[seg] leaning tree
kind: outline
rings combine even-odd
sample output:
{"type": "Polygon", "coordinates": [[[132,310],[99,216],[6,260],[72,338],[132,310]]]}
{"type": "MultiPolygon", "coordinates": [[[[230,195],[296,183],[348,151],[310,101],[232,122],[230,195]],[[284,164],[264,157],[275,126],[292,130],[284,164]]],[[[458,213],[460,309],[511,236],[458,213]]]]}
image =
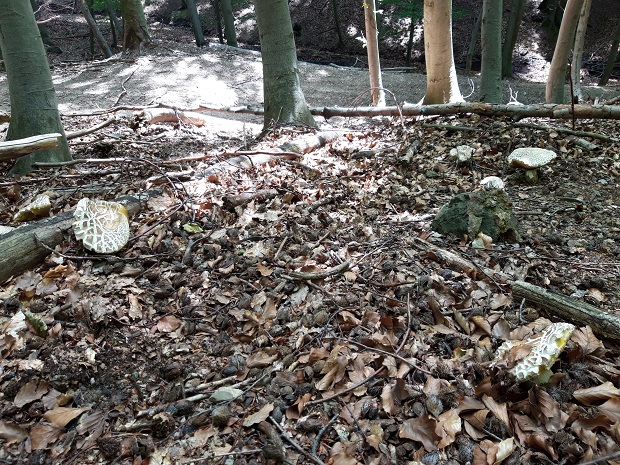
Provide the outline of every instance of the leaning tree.
{"type": "Polygon", "coordinates": [[[61,162],[71,160],[71,156],[60,118],[56,96],[44,47],[29,0],[0,0],[0,47],[6,68],[10,99],[11,119],[6,137],[7,140],[15,140],[47,133],[61,133],[58,147],[38,151],[19,158],[9,173],[23,175],[33,171],[32,162],[61,162]]]}

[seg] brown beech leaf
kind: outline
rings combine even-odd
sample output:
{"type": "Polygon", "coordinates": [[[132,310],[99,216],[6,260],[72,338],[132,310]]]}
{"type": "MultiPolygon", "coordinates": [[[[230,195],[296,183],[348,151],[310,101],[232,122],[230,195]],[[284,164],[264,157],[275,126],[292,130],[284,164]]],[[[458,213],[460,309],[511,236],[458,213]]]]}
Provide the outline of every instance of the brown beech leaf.
{"type": "Polygon", "coordinates": [[[27,404],[34,401],[42,398],[49,390],[49,384],[47,381],[39,380],[32,380],[27,383],[19,390],[14,399],[14,405],[17,407],[22,407],[27,404]]]}
{"type": "Polygon", "coordinates": [[[620,398],[620,389],[617,388],[609,381],[597,386],[589,388],[578,389],[573,392],[573,395],[578,401],[587,406],[603,401],[614,398],[620,398]]]}
{"type": "Polygon", "coordinates": [[[166,315],[158,321],[156,326],[157,330],[164,333],[168,333],[172,332],[176,330],[183,324],[182,320],[181,320],[173,315],[166,315]]]}
{"type": "Polygon", "coordinates": [[[273,363],[279,358],[279,354],[276,349],[272,348],[266,348],[264,349],[252,354],[247,358],[246,363],[248,368],[258,368],[270,366],[273,363]]]}
{"type": "Polygon", "coordinates": [[[602,343],[594,334],[590,326],[586,326],[581,328],[577,328],[573,333],[570,339],[575,342],[582,349],[584,354],[588,355],[593,353],[600,349],[604,348],[602,343]]]}
{"type": "Polygon", "coordinates": [[[47,423],[37,423],[31,428],[30,437],[33,450],[38,450],[45,449],[61,437],[64,433],[66,429],[47,423]]]}
{"type": "Polygon", "coordinates": [[[437,450],[437,445],[442,438],[436,434],[437,421],[433,418],[429,416],[422,417],[405,420],[401,426],[399,432],[399,437],[413,440],[421,443],[426,451],[430,451],[437,450]]]}
{"type": "Polygon", "coordinates": [[[604,414],[614,422],[620,421],[620,398],[614,398],[609,400],[598,407],[599,411],[604,414]]]}
{"type": "Polygon", "coordinates": [[[252,414],[245,419],[242,426],[248,427],[266,420],[271,412],[274,408],[274,403],[268,403],[263,406],[260,410],[252,414]]]}
{"type": "Polygon", "coordinates": [[[89,410],[89,408],[77,408],[57,407],[45,413],[43,416],[46,419],[52,424],[59,427],[63,427],[71,421],[80,415],[84,412],[89,410]]]}
{"type": "Polygon", "coordinates": [[[17,424],[11,422],[0,420],[0,439],[4,440],[8,446],[9,445],[15,443],[19,443],[28,437],[28,432],[23,428],[17,424]]]}

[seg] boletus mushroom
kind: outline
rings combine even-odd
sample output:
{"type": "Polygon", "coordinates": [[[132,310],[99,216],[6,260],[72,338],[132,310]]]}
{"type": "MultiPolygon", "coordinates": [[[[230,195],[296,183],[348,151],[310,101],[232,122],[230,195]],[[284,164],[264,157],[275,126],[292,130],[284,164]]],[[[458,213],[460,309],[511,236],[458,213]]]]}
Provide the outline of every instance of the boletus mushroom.
{"type": "Polygon", "coordinates": [[[525,173],[526,177],[529,182],[534,183],[538,181],[538,169],[547,165],[553,161],[557,156],[553,151],[546,149],[531,147],[527,147],[523,148],[517,148],[509,155],[508,160],[509,165],[514,168],[521,168],[526,170],[525,173]]]}
{"type": "Polygon", "coordinates": [[[86,249],[99,253],[114,253],[122,249],[128,241],[130,233],[127,209],[119,203],[83,198],[78,203],[74,213],[73,230],[77,239],[81,241],[86,249]]]}

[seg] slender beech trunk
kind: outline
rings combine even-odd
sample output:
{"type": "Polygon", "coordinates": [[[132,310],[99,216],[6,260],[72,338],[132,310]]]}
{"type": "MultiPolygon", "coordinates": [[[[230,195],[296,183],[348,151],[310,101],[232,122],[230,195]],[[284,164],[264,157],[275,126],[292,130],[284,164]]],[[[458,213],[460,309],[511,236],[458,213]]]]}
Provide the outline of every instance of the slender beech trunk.
{"type": "Polygon", "coordinates": [[[454,60],[452,44],[452,0],[435,0],[424,2],[424,38],[427,79],[426,95],[421,103],[426,104],[439,104],[463,101],[458,84],[454,60]]]}
{"type": "Polygon", "coordinates": [[[233,12],[232,4],[232,0],[221,0],[221,12],[223,17],[224,27],[224,32],[226,40],[227,45],[234,47],[237,47],[238,45],[235,26],[235,20],[233,12]]]}
{"type": "Polygon", "coordinates": [[[610,77],[616,62],[618,55],[620,47],[620,20],[618,20],[611,47],[607,59],[606,65],[604,69],[603,73],[600,78],[598,85],[602,86],[606,85],[610,77]]]}
{"type": "Polygon", "coordinates": [[[63,134],[58,147],[35,152],[18,159],[9,173],[21,175],[32,172],[32,162],[60,162],[72,160],[60,118],[56,96],[45,51],[29,0],[0,0],[0,47],[6,68],[10,99],[11,117],[6,139],[14,140],[47,133],[58,133],[63,134]]]}
{"type": "Polygon", "coordinates": [[[502,57],[501,48],[502,16],[503,7],[502,0],[484,0],[483,5],[481,36],[482,57],[481,68],[480,91],[480,102],[501,103],[502,98],[501,61],[502,57]]]}
{"type": "Polygon", "coordinates": [[[368,61],[370,80],[372,106],[385,106],[385,92],[383,88],[380,63],[379,55],[378,38],[375,4],[375,0],[364,0],[366,39],[368,61]]]}
{"type": "Polygon", "coordinates": [[[466,72],[470,75],[472,68],[473,56],[475,52],[476,46],[480,33],[482,21],[482,10],[478,15],[474,24],[471,34],[470,40],[466,57],[466,72]]]}
{"type": "Polygon", "coordinates": [[[564,91],[568,61],[569,56],[574,43],[576,29],[584,0],[568,0],[560,28],[546,86],[546,103],[564,103],[564,91]]]}
{"type": "Polygon", "coordinates": [[[75,0],[82,13],[86,21],[90,28],[91,34],[97,42],[105,58],[109,58],[113,55],[105,39],[84,0],[75,0]]]}
{"type": "Polygon", "coordinates": [[[338,38],[338,48],[344,48],[345,45],[344,42],[341,24],[339,10],[339,5],[338,0],[331,0],[331,4],[332,6],[335,25],[338,38]]]}
{"type": "Polygon", "coordinates": [[[187,9],[192,27],[194,34],[196,43],[199,48],[205,46],[205,40],[195,0],[186,0],[187,9]]]}
{"type": "Polygon", "coordinates": [[[287,0],[254,0],[258,28],[261,45],[261,51],[263,67],[264,103],[264,125],[266,130],[273,124],[280,124],[295,123],[316,127],[316,123],[311,115],[302,90],[299,76],[293,30],[287,0]]]}
{"type": "Polygon", "coordinates": [[[573,85],[573,94],[579,100],[583,100],[583,94],[581,88],[581,72],[586,32],[592,1],[593,0],[584,0],[575,36],[575,40],[573,50],[573,57],[570,71],[573,85]]]}
{"type": "Polygon", "coordinates": [[[524,14],[526,0],[512,0],[510,14],[507,25],[506,36],[502,50],[502,77],[512,77],[513,73],[513,54],[516,43],[521,22],[524,14]]]}

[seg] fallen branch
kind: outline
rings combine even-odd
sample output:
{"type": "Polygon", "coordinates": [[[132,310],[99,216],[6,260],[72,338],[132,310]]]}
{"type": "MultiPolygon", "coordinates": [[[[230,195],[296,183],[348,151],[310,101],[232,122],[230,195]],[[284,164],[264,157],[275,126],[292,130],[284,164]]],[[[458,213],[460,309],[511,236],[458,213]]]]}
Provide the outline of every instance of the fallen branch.
{"type": "Polygon", "coordinates": [[[181,122],[185,124],[199,127],[206,126],[215,130],[234,131],[249,131],[258,133],[263,127],[255,123],[251,123],[214,117],[191,111],[185,111],[169,108],[148,108],[139,112],[138,116],[142,117],[148,124],[164,123],[165,122],[177,123],[181,122]]]}
{"type": "Polygon", "coordinates": [[[350,261],[344,261],[344,262],[335,267],[323,271],[315,272],[304,272],[290,271],[287,276],[294,279],[305,280],[309,280],[324,279],[328,277],[337,275],[342,273],[349,269],[350,261]]]}
{"type": "Polygon", "coordinates": [[[345,117],[360,116],[366,117],[385,116],[409,116],[450,115],[466,113],[471,113],[489,116],[509,116],[516,120],[528,117],[543,117],[555,119],[587,118],[592,119],[620,119],[620,106],[606,105],[568,105],[552,104],[530,105],[495,105],[486,103],[470,102],[462,102],[438,105],[421,105],[407,104],[400,107],[395,106],[383,107],[356,107],[352,108],[340,107],[311,108],[311,114],[322,116],[327,119],[337,116],[345,117]]]}
{"type": "Polygon", "coordinates": [[[579,325],[589,325],[596,334],[603,337],[616,340],[620,340],[620,318],[612,314],[606,312],[596,307],[572,298],[563,295],[551,293],[545,289],[523,281],[515,281],[512,285],[512,293],[514,301],[517,302],[523,299],[534,303],[556,316],[558,316],[567,321],[575,323],[579,325]]]}
{"type": "Polygon", "coordinates": [[[114,117],[110,118],[103,122],[90,128],[85,129],[68,133],[66,135],[67,140],[69,140],[86,135],[93,133],[117,121],[118,120],[114,117]]]}
{"type": "Polygon", "coordinates": [[[50,134],[45,134],[33,136],[21,139],[0,142],[0,160],[10,160],[35,151],[44,149],[57,147],[59,142],[62,137],[61,133],[48,133],[50,134]]]}

